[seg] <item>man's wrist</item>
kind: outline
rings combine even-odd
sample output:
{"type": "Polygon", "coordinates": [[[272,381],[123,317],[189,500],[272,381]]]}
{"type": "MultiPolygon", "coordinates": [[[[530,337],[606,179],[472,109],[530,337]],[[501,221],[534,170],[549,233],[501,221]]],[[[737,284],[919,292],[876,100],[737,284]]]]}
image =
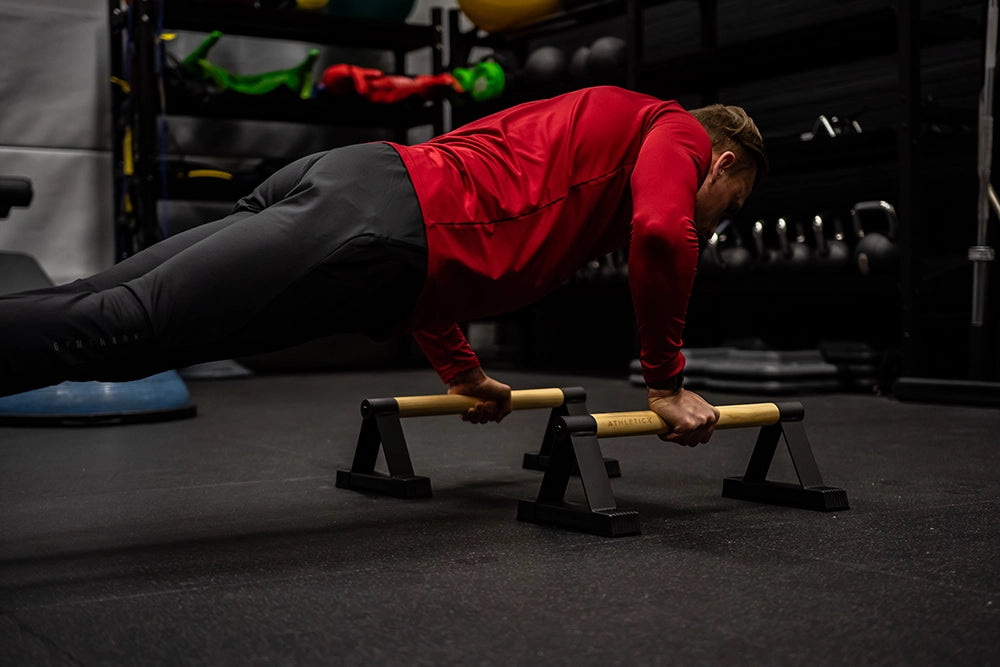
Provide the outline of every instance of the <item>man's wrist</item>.
{"type": "Polygon", "coordinates": [[[478,384],[486,377],[485,373],[480,365],[475,366],[458,372],[452,377],[448,383],[450,387],[460,385],[465,386],[478,384]]]}
{"type": "Polygon", "coordinates": [[[677,392],[683,387],[684,375],[683,370],[675,375],[665,380],[653,383],[647,382],[647,388],[659,391],[664,391],[677,392]]]}

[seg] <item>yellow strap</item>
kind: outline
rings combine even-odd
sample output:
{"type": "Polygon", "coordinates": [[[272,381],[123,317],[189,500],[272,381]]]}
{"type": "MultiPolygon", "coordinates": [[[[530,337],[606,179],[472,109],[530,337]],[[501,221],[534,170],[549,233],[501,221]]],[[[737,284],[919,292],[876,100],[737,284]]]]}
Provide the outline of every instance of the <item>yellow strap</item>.
{"type": "Polygon", "coordinates": [[[115,76],[110,76],[110,82],[118,86],[127,94],[131,92],[129,83],[125,80],[115,76]]]}
{"type": "Polygon", "coordinates": [[[126,176],[130,176],[134,174],[134,164],[132,148],[132,131],[131,127],[126,127],[124,131],[123,142],[123,171],[126,176]]]}
{"type": "Polygon", "coordinates": [[[187,171],[186,176],[189,178],[215,178],[225,180],[232,180],[233,176],[231,173],[219,170],[211,169],[195,169],[187,171]]]}

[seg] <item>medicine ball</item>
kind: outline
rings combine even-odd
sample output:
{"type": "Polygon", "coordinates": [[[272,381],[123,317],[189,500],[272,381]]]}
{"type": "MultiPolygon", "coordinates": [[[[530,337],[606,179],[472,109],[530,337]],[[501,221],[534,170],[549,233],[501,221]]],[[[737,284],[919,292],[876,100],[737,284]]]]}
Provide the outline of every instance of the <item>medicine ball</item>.
{"type": "Polygon", "coordinates": [[[497,32],[549,16],[560,9],[561,0],[458,0],[458,5],[460,9],[477,28],[490,32],[497,32]]]}
{"type": "Polygon", "coordinates": [[[581,46],[574,51],[570,59],[568,70],[571,77],[579,81],[586,80],[589,75],[587,67],[587,63],[589,58],[590,50],[590,46],[581,46]]]}
{"type": "Polygon", "coordinates": [[[591,45],[587,61],[587,68],[590,75],[600,80],[607,80],[623,77],[627,59],[627,46],[625,41],[620,38],[612,36],[606,36],[597,39],[591,45]]]}
{"type": "Polygon", "coordinates": [[[530,53],[525,62],[524,71],[526,78],[533,83],[552,83],[564,75],[568,65],[565,53],[556,46],[544,46],[536,49],[530,53]]]}

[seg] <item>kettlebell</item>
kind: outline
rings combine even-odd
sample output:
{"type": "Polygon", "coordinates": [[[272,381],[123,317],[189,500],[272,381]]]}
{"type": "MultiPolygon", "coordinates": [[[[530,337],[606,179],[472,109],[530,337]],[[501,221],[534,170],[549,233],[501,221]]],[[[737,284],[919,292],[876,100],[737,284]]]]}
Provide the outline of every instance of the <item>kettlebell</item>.
{"type": "Polygon", "coordinates": [[[585,45],[577,48],[572,54],[569,62],[568,71],[571,78],[578,82],[585,82],[589,80],[588,64],[588,60],[590,53],[590,47],[585,45]]]}
{"type": "Polygon", "coordinates": [[[865,276],[892,274],[898,269],[899,251],[894,241],[898,222],[895,209],[890,203],[882,200],[858,202],[851,211],[853,226],[859,240],[855,248],[855,258],[859,271],[865,276]],[[876,214],[883,219],[882,231],[866,231],[861,221],[862,214],[876,214]]]}
{"type": "Polygon", "coordinates": [[[724,237],[720,237],[720,255],[724,268],[729,271],[736,272],[743,272],[750,268],[752,261],[752,256],[749,250],[744,246],[742,238],[734,224],[730,224],[727,229],[724,237]]]}
{"type": "Polygon", "coordinates": [[[824,228],[824,220],[822,215],[814,215],[812,223],[812,227],[815,239],[816,255],[821,265],[827,268],[840,268],[851,262],[851,255],[850,250],[844,241],[842,232],[835,232],[832,238],[827,238],[824,228]]]}
{"type": "Polygon", "coordinates": [[[765,221],[761,219],[756,221],[752,227],[752,235],[756,252],[756,262],[758,269],[767,270],[773,269],[779,257],[779,252],[767,246],[764,237],[765,221]]]}
{"type": "Polygon", "coordinates": [[[719,273],[723,270],[724,266],[718,246],[719,244],[719,235],[716,230],[712,235],[705,243],[699,258],[698,268],[698,272],[710,275],[719,273]]]}
{"type": "Polygon", "coordinates": [[[794,269],[801,270],[810,264],[811,253],[809,248],[805,243],[801,230],[797,230],[795,238],[790,238],[790,226],[786,218],[779,218],[776,225],[780,251],[781,262],[794,269]]]}

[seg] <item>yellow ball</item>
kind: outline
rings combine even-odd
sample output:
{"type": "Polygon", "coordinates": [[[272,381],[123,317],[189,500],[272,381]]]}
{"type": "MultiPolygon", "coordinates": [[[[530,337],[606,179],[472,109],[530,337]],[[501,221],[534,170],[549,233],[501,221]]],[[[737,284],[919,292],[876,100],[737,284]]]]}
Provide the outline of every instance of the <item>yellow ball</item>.
{"type": "Polygon", "coordinates": [[[497,32],[549,16],[560,9],[561,0],[458,0],[459,7],[477,28],[490,32],[497,32]]]}
{"type": "Polygon", "coordinates": [[[297,0],[297,6],[299,9],[313,11],[322,10],[327,5],[329,0],[297,0]]]}

